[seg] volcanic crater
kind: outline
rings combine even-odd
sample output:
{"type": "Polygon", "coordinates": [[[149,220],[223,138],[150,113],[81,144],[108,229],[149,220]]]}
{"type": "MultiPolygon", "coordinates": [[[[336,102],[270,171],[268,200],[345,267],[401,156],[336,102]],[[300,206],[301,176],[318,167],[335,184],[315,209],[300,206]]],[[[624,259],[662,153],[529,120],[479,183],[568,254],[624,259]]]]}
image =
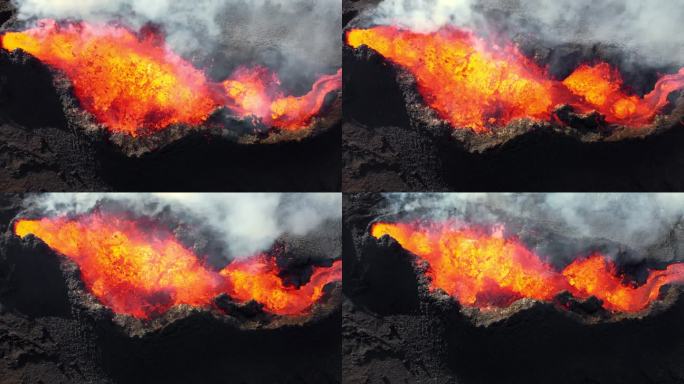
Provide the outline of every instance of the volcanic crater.
{"type": "MultiPolygon", "coordinates": [[[[185,304],[168,307],[169,297],[161,291],[141,299],[153,308],[166,308],[149,312],[142,316],[116,312],[93,293],[93,286],[84,279],[88,266],[52,248],[39,238],[30,234],[21,239],[14,232],[19,222],[37,214],[22,210],[21,197],[8,195],[3,200],[3,217],[7,230],[2,236],[2,311],[0,315],[6,360],[0,367],[2,377],[47,382],[185,382],[189,381],[222,382],[228,377],[239,382],[270,382],[287,383],[314,382],[339,383],[341,296],[341,280],[333,278],[322,286],[320,296],[311,306],[296,313],[279,315],[257,301],[236,299],[223,292],[200,306],[185,304]]],[[[307,237],[283,235],[266,256],[273,259],[277,279],[290,287],[304,287],[315,277],[316,271],[333,271],[341,255],[341,245],[338,238],[339,224],[328,222],[307,237]]],[[[207,255],[200,261],[208,268],[221,268],[225,263],[222,246],[211,239],[213,234],[173,220],[169,212],[163,212],[153,220],[164,224],[160,227],[147,229],[152,237],[171,231],[182,244],[197,254],[207,255]]],[[[122,211],[115,204],[97,208],[112,213],[122,211]]],[[[184,281],[192,280],[191,271],[185,271],[184,281]]],[[[134,304],[140,298],[130,297],[126,300],[134,304]]],[[[144,219],[129,213],[130,219],[144,219]]],[[[70,219],[82,220],[78,214],[70,219]]]]}
{"type": "MultiPolygon", "coordinates": [[[[339,190],[339,138],[341,130],[341,93],[334,74],[318,78],[297,76],[282,81],[302,97],[289,96],[279,89],[280,80],[258,62],[259,47],[244,48],[240,42],[235,49],[245,51],[243,56],[255,59],[251,71],[238,69],[251,62],[235,63],[236,54],[203,60],[213,65],[207,72],[219,72],[217,66],[233,68],[235,75],[220,85],[209,83],[215,108],[208,109],[208,100],[201,100],[200,91],[187,92],[172,82],[190,75],[186,82],[194,87],[204,74],[179,56],[170,63],[160,63],[160,67],[177,65],[178,79],[169,81],[170,73],[160,74],[159,80],[149,79],[149,86],[159,90],[168,85],[170,100],[180,94],[191,99],[175,112],[172,105],[144,114],[144,100],[135,101],[128,96],[111,99],[111,106],[96,106],[99,100],[115,92],[125,92],[127,85],[105,85],[102,80],[79,78],[76,86],[73,77],[88,72],[60,69],[59,58],[48,59],[49,42],[42,39],[35,57],[24,50],[33,51],[32,38],[43,39],[52,34],[99,28],[74,22],[39,21],[47,27],[30,28],[35,25],[16,21],[11,3],[3,1],[1,6],[7,10],[1,30],[6,47],[0,51],[0,66],[2,77],[0,116],[4,127],[5,191],[60,190],[268,190],[339,190]],[[274,108],[272,114],[260,110],[263,119],[253,116],[250,109],[262,102],[258,97],[273,97],[273,104],[262,108],[274,108]],[[236,99],[224,106],[218,99],[221,87],[236,99]],[[185,121],[173,113],[204,115],[185,121]],[[119,120],[128,118],[145,122],[139,125],[119,120]],[[9,38],[16,39],[16,49],[8,49],[9,38]],[[89,96],[85,88],[91,88],[96,94],[89,96]],[[171,123],[156,127],[156,121],[171,123]],[[271,122],[272,115],[283,119],[271,122]],[[162,169],[174,169],[171,174],[162,169]]],[[[151,26],[135,37],[140,42],[129,42],[131,49],[146,52],[145,44],[163,44],[163,32],[151,26]]],[[[113,35],[133,32],[121,27],[110,26],[113,35]]],[[[93,68],[91,74],[112,69],[101,63],[101,69],[93,68]]],[[[169,102],[162,94],[156,94],[160,104],[169,102]]],[[[223,45],[233,46],[227,33],[223,45]]],[[[85,45],[85,53],[95,48],[85,45]]]]}
{"type": "MultiPolygon", "coordinates": [[[[629,312],[606,310],[605,303],[593,296],[581,298],[566,291],[560,292],[548,301],[516,296],[486,307],[463,303],[451,294],[434,287],[435,275],[430,275],[430,263],[411,251],[390,235],[372,236],[372,227],[378,223],[413,222],[420,218],[425,219],[428,212],[415,212],[409,215],[390,212],[382,196],[359,194],[344,197],[343,243],[346,248],[343,325],[343,374],[346,382],[448,382],[471,383],[508,382],[514,383],[576,382],[678,383],[684,376],[681,359],[684,354],[684,334],[677,325],[684,312],[684,290],[680,281],[662,286],[656,299],[642,309],[629,312]],[[544,370],[530,367],[550,367],[544,370]]],[[[643,252],[605,239],[567,237],[546,223],[509,218],[505,231],[517,234],[520,241],[540,253],[555,255],[549,261],[557,271],[580,255],[599,250],[618,264],[625,280],[642,284],[653,270],[681,264],[681,232],[673,227],[672,234],[647,252],[669,262],[635,262],[634,256],[643,252]]],[[[496,303],[497,290],[478,296],[478,300],[496,303]]],[[[478,218],[469,218],[474,224],[478,218]]]]}
{"type": "MultiPolygon", "coordinates": [[[[490,41],[450,26],[428,35],[395,26],[375,26],[369,18],[378,1],[345,2],[345,45],[343,49],[344,77],[344,186],[352,191],[424,190],[531,190],[532,189],[584,191],[585,190],[670,189],[682,184],[677,170],[668,163],[681,163],[681,155],[670,143],[681,141],[681,129],[684,116],[684,99],[679,85],[683,81],[680,67],[654,67],[639,59],[638,54],[613,45],[579,43],[557,44],[546,42],[530,34],[514,34],[510,38],[488,37],[490,41]],[[472,73],[472,81],[481,81],[481,85],[466,84],[440,86],[430,76],[446,81],[433,70],[424,70],[420,64],[430,59],[436,67],[452,65],[458,47],[475,50],[464,57],[471,61],[464,73],[478,69],[476,63],[502,72],[496,75],[486,71],[481,76],[472,73]],[[492,91],[496,100],[479,101],[487,91],[486,73],[499,78],[499,91],[492,91]],[[484,59],[480,63],[477,48],[464,46],[471,39],[492,48],[482,57],[494,57],[491,63],[484,59]],[[646,104],[659,106],[637,118],[646,104]],[[537,88],[538,84],[547,84],[550,93],[537,88]],[[446,95],[453,88],[455,95],[446,95]]],[[[507,16],[518,15],[514,6],[511,8],[495,2],[482,2],[480,11],[505,37],[508,31],[507,16]]]]}

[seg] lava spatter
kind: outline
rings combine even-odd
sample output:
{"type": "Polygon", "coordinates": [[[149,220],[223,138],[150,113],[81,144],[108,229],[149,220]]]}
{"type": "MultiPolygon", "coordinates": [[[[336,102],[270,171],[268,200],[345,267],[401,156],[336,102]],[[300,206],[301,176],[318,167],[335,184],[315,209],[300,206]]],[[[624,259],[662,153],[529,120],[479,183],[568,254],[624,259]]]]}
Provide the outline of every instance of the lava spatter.
{"type": "Polygon", "coordinates": [[[640,285],[625,283],[623,277],[618,274],[616,264],[598,252],[588,257],[580,257],[559,272],[515,238],[506,238],[500,226],[489,232],[479,228],[458,226],[451,221],[423,223],[375,223],[371,229],[371,235],[377,239],[387,234],[394,239],[405,249],[411,252],[429,264],[427,272],[432,290],[440,289],[457,299],[462,305],[481,308],[505,307],[517,300],[527,298],[543,301],[550,301],[565,290],[581,300],[594,296],[602,301],[604,308],[616,312],[637,312],[644,309],[657,299],[661,286],[673,283],[684,283],[684,263],[671,264],[665,270],[651,270],[646,282],[640,285]]]}
{"type": "Polygon", "coordinates": [[[266,311],[280,315],[295,315],[304,313],[322,297],[323,286],[341,279],[341,262],[337,261],[329,268],[315,267],[310,281],[298,287],[284,285],[279,276],[280,271],[270,255],[258,255],[234,261],[221,271],[216,271],[203,264],[196,254],[179,242],[171,232],[147,220],[133,220],[119,215],[94,212],[77,218],[58,217],[35,220],[17,220],[13,231],[22,238],[30,234],[39,238],[51,248],[72,260],[79,266],[82,278],[88,291],[116,313],[131,315],[140,318],[150,318],[165,312],[172,307],[183,304],[199,307],[209,307],[218,294],[227,293],[240,303],[254,300],[264,305],[266,311]]]}

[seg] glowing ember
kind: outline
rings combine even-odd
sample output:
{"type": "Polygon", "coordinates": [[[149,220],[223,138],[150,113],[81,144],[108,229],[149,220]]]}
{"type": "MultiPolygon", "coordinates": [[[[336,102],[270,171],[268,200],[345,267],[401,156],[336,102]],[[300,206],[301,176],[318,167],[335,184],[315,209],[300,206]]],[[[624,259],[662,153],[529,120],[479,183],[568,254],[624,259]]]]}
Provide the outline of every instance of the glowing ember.
{"type": "Polygon", "coordinates": [[[147,318],[164,312],[176,305],[208,306],[217,295],[225,292],[242,302],[253,300],[262,303],[267,311],[282,315],[292,315],[302,313],[312,306],[322,295],[323,287],[327,284],[341,279],[341,262],[335,262],[331,268],[316,268],[310,281],[298,288],[284,286],[278,275],[279,271],[272,258],[260,255],[231,263],[223,271],[217,272],[202,264],[194,253],[179,243],[171,233],[161,228],[154,228],[153,223],[140,222],[101,213],[93,213],[76,219],[61,218],[46,218],[39,220],[18,220],[15,225],[15,233],[19,236],[35,235],[56,251],[68,257],[78,264],[86,288],[105,305],[111,308],[117,313],[128,314],[140,318],[147,318]]]}
{"type": "Polygon", "coordinates": [[[75,94],[84,109],[94,115],[97,120],[114,132],[123,132],[135,136],[151,131],[158,131],[172,124],[197,125],[203,123],[219,106],[233,107],[239,117],[254,116],[265,124],[283,129],[295,130],[307,127],[320,109],[327,94],[341,87],[341,73],[321,77],[314,85],[310,93],[301,97],[283,96],[276,75],[269,75],[261,68],[241,70],[223,85],[210,82],[203,73],[168,48],[160,36],[152,32],[136,34],[122,27],[107,25],[94,25],[83,22],[62,25],[50,20],[41,20],[37,27],[21,32],[10,32],[0,36],[0,46],[9,51],[21,49],[35,56],[43,62],[64,72],[72,81],[75,94]]]}
{"type": "Polygon", "coordinates": [[[561,292],[568,291],[575,297],[585,299],[594,296],[602,300],[606,309],[619,312],[638,312],[657,299],[661,286],[672,283],[684,283],[684,263],[670,265],[664,270],[652,270],[646,282],[641,287],[624,283],[613,262],[598,254],[576,260],[559,273],[516,239],[503,237],[502,227],[497,228],[490,234],[473,228],[457,229],[452,221],[424,225],[416,223],[377,223],[372,226],[371,235],[377,238],[388,235],[395,239],[401,246],[427,262],[429,266],[427,273],[431,280],[431,289],[441,289],[458,300],[462,305],[483,308],[504,307],[521,298],[530,298],[543,301],[550,301],[561,292]]]}
{"type": "Polygon", "coordinates": [[[650,124],[659,111],[666,105],[669,93],[684,88],[684,68],[677,74],[663,76],[657,83],[654,90],[642,98],[623,91],[623,81],[618,71],[603,62],[593,66],[583,65],[562,82],[551,79],[546,70],[527,58],[512,44],[499,45],[488,42],[468,31],[447,27],[430,34],[418,33],[389,26],[380,26],[369,29],[355,29],[348,31],[346,38],[349,45],[355,48],[366,45],[391,61],[405,68],[415,76],[418,90],[428,105],[455,127],[472,129],[477,132],[485,132],[496,126],[504,126],[517,119],[551,120],[555,108],[560,105],[570,105],[580,112],[599,111],[608,122],[633,127],[640,127],[650,124]]]}

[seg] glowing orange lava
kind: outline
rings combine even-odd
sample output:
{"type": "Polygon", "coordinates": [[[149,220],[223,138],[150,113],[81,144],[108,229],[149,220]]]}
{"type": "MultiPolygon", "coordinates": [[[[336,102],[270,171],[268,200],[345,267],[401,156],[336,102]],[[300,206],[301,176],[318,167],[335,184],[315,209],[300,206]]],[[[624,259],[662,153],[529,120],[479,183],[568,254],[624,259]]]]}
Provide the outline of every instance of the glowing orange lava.
{"type": "Polygon", "coordinates": [[[22,49],[49,65],[64,71],[73,82],[75,94],[84,108],[113,130],[135,134],[139,128],[146,127],[153,130],[158,130],[172,124],[181,123],[195,125],[202,123],[219,105],[203,73],[164,46],[154,34],[140,37],[122,27],[108,26],[97,27],[86,23],[59,25],[53,21],[43,21],[38,27],[22,32],[8,32],[2,38],[2,47],[10,51],[22,49]]]}
{"type": "Polygon", "coordinates": [[[419,33],[389,26],[379,26],[368,29],[351,29],[346,36],[347,44],[355,48],[366,45],[391,61],[405,68],[415,76],[418,90],[428,105],[456,128],[471,128],[476,132],[485,132],[494,127],[504,126],[517,119],[551,120],[556,106],[570,105],[580,112],[599,111],[607,122],[632,127],[640,127],[650,124],[659,111],[667,104],[667,97],[671,92],[684,88],[684,68],[676,74],[663,76],[657,83],[653,91],[641,98],[625,91],[620,73],[604,62],[593,66],[583,65],[562,82],[552,79],[546,70],[524,55],[512,44],[497,45],[478,37],[471,32],[447,26],[434,33],[419,33]]]}
{"type": "Polygon", "coordinates": [[[217,272],[204,265],[193,252],[184,246],[167,230],[155,227],[153,223],[135,221],[113,215],[96,212],[74,219],[62,217],[36,220],[18,220],[15,225],[15,233],[22,238],[30,234],[39,238],[51,248],[73,260],[79,266],[86,288],[105,305],[118,313],[131,315],[140,318],[148,318],[166,311],[175,305],[209,306],[217,295],[226,292],[239,302],[254,300],[263,304],[267,311],[282,315],[292,315],[306,312],[322,295],[322,289],[327,284],[341,279],[341,262],[335,262],[331,268],[316,268],[310,281],[298,288],[284,286],[278,275],[280,272],[273,259],[264,254],[231,263],[224,270],[217,272]]]}
{"type": "Polygon", "coordinates": [[[562,273],[571,287],[570,292],[581,298],[593,296],[603,300],[605,308],[615,311],[630,312],[635,312],[645,308],[658,298],[660,287],[675,282],[684,284],[684,264],[680,263],[668,265],[665,270],[651,270],[647,281],[639,286],[624,284],[622,277],[618,275],[615,264],[599,254],[594,254],[587,258],[576,260],[565,268],[562,273]]]}
{"type": "Polygon", "coordinates": [[[262,67],[251,68],[238,68],[231,78],[223,82],[223,86],[229,98],[227,105],[239,116],[245,118],[253,116],[259,119],[263,124],[289,130],[295,130],[302,127],[303,122],[309,122],[316,115],[323,105],[325,98],[329,93],[341,88],[341,69],[335,74],[319,78],[314,84],[312,88],[306,95],[299,97],[283,95],[278,89],[280,85],[280,80],[277,75],[262,67]]]}
{"type": "Polygon", "coordinates": [[[422,225],[418,223],[374,223],[370,233],[377,238],[387,235],[393,238],[404,248],[427,262],[429,266],[427,273],[431,280],[431,289],[441,289],[458,300],[462,305],[483,308],[504,307],[521,298],[530,298],[543,301],[550,301],[561,292],[567,291],[577,298],[584,299],[594,296],[603,301],[604,308],[618,312],[638,312],[657,299],[661,286],[672,283],[684,283],[684,263],[670,265],[664,270],[652,270],[646,282],[638,287],[624,283],[613,262],[599,254],[577,259],[559,273],[516,239],[503,237],[503,227],[496,228],[490,233],[471,228],[458,228],[450,221],[422,225]]]}
{"type": "MultiPolygon", "coordinates": [[[[37,27],[21,32],[8,32],[0,37],[0,46],[10,52],[20,48],[47,64],[64,72],[72,81],[75,94],[84,109],[113,132],[123,132],[135,136],[160,130],[172,124],[198,125],[202,123],[218,108],[224,105],[235,108],[235,113],[241,117],[253,116],[270,126],[291,130],[306,128],[319,111],[327,94],[341,87],[341,74],[320,77],[309,94],[300,97],[284,96],[274,75],[273,81],[257,83],[246,81],[238,83],[232,79],[221,85],[210,82],[203,73],[167,47],[162,37],[152,32],[136,34],[123,27],[108,25],[94,25],[83,22],[60,24],[52,20],[41,20],[37,27]],[[259,102],[253,101],[258,94],[259,102]]],[[[240,70],[234,77],[258,79],[265,71],[260,68],[240,70]]]]}
{"type": "Polygon", "coordinates": [[[277,274],[278,270],[274,259],[263,256],[253,259],[233,262],[220,272],[222,276],[228,277],[230,282],[227,292],[230,296],[242,301],[254,300],[263,304],[265,308],[271,312],[283,315],[300,313],[311,306],[311,303],[316,302],[323,295],[323,288],[329,281],[338,281],[342,279],[341,261],[335,261],[331,268],[319,268],[315,270],[308,284],[299,288],[285,286],[277,274]]]}

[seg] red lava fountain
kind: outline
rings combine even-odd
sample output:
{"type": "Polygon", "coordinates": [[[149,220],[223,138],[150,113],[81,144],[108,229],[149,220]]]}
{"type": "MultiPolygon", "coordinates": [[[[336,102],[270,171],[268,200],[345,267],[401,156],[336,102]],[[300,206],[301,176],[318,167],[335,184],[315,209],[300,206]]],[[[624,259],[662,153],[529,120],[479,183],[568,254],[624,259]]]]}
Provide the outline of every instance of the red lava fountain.
{"type": "Polygon", "coordinates": [[[354,48],[365,45],[415,75],[418,90],[427,104],[454,127],[471,129],[476,132],[484,132],[522,118],[551,121],[558,105],[569,105],[582,114],[597,110],[610,123],[631,127],[642,127],[651,124],[660,110],[668,104],[668,94],[684,88],[684,67],[676,74],[662,76],[655,85],[654,90],[643,97],[633,95],[624,89],[622,75],[608,64],[602,62],[591,65],[582,65],[563,81],[553,80],[546,70],[524,55],[511,43],[500,45],[485,40],[468,31],[447,26],[433,33],[419,33],[390,26],[380,26],[368,29],[351,29],[346,36],[347,44],[354,48]]]}
{"type": "Polygon", "coordinates": [[[136,221],[115,215],[96,212],[73,219],[63,217],[16,221],[15,228],[16,235],[23,237],[31,234],[39,238],[51,248],[72,260],[79,266],[82,278],[88,291],[116,313],[126,314],[141,318],[149,318],[166,311],[173,306],[184,304],[201,307],[210,305],[216,296],[225,292],[239,302],[254,300],[262,304],[266,311],[280,315],[294,315],[304,313],[321,298],[324,285],[341,279],[341,261],[336,261],[330,268],[316,267],[309,282],[299,287],[285,286],[279,276],[279,271],[272,256],[258,255],[232,262],[219,273],[204,265],[194,253],[179,242],[170,231],[156,226],[151,222],[136,221]]]}
{"type": "Polygon", "coordinates": [[[8,32],[0,37],[0,47],[10,51],[21,49],[49,65],[64,72],[73,84],[74,92],[82,107],[113,132],[121,132],[136,136],[161,130],[173,124],[200,125],[219,107],[227,106],[240,118],[251,118],[266,125],[286,130],[299,130],[309,126],[322,107],[326,95],[341,88],[341,71],[334,75],[319,77],[308,94],[298,97],[285,95],[281,89],[277,75],[261,67],[243,68],[223,83],[214,83],[208,80],[204,73],[170,49],[158,33],[146,31],[137,34],[121,26],[89,24],[85,22],[60,24],[52,20],[41,20],[37,27],[21,32],[8,32]]]}
{"type": "Polygon", "coordinates": [[[519,299],[528,298],[544,301],[552,301],[555,296],[564,291],[569,291],[575,298],[584,299],[594,296],[601,300],[604,308],[616,312],[637,312],[644,309],[657,299],[662,286],[672,283],[684,283],[684,263],[671,264],[665,270],[651,270],[647,281],[641,285],[629,284],[620,276],[614,263],[599,253],[577,259],[559,272],[515,238],[504,238],[502,226],[490,233],[474,228],[457,228],[453,222],[436,222],[427,224],[413,223],[377,223],[372,226],[371,233],[376,239],[388,234],[405,249],[411,252],[429,264],[427,273],[431,280],[431,290],[441,289],[466,306],[483,308],[504,307],[519,299]]]}

